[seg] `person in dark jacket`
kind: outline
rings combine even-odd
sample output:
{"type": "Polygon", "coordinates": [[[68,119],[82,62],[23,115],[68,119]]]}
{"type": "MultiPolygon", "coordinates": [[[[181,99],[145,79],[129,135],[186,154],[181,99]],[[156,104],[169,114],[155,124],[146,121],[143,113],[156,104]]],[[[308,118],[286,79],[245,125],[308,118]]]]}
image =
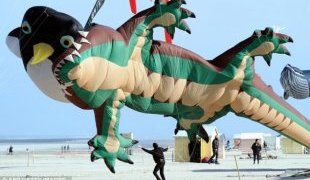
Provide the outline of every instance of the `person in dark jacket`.
{"type": "Polygon", "coordinates": [[[152,155],[155,163],[156,163],[156,165],[153,171],[153,173],[157,180],[161,180],[157,173],[160,169],[160,175],[162,179],[163,180],[165,180],[164,169],[165,161],[164,152],[168,150],[168,148],[165,148],[159,147],[157,143],[153,143],[153,150],[148,150],[144,148],[142,148],[142,150],[152,155]]]}
{"type": "Polygon", "coordinates": [[[219,143],[218,136],[217,134],[212,142],[212,148],[213,154],[209,160],[208,159],[208,163],[214,162],[213,161],[214,156],[215,158],[215,164],[219,164],[218,159],[218,155],[219,143]]]}
{"type": "Polygon", "coordinates": [[[253,164],[255,164],[255,160],[257,159],[257,163],[259,164],[259,160],[260,156],[261,146],[258,139],[256,139],[251,148],[253,152],[253,160],[254,160],[253,164]]]}

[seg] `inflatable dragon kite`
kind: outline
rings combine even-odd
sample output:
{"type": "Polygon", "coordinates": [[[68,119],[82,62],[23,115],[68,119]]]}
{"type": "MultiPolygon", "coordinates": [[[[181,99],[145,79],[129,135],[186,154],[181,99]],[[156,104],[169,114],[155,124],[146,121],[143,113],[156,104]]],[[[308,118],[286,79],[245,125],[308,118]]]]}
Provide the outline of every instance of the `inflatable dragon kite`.
{"type": "Polygon", "coordinates": [[[31,7],[25,14],[20,27],[13,30],[7,37],[7,44],[11,51],[22,58],[25,69],[36,85],[48,96],[59,101],[68,101],[83,109],[94,109],[98,134],[90,140],[89,144],[95,148],[91,155],[92,160],[102,158],[113,173],[116,159],[129,163],[133,163],[123,149],[131,146],[138,141],[125,139],[118,131],[121,108],[125,105],[135,110],[147,113],[160,114],[173,117],[177,120],[178,126],[186,131],[190,140],[194,140],[197,134],[208,141],[208,136],[200,125],[211,123],[230,112],[251,119],[285,135],[306,146],[310,147],[310,125],[309,120],[275,94],[271,88],[264,83],[254,71],[254,58],[261,55],[270,66],[272,53],[290,54],[283,44],[292,42],[292,38],[284,34],[276,33],[270,28],[255,31],[251,36],[212,60],[207,60],[192,52],[181,47],[164,42],[153,40],[153,28],[162,27],[173,37],[176,27],[189,33],[190,30],[183,19],[196,16],[191,12],[181,7],[183,0],[172,0],[167,3],[156,1],[154,6],[135,15],[116,30],[102,25],[93,24],[87,29],[83,28],[77,20],[70,16],[47,7],[31,7]]]}

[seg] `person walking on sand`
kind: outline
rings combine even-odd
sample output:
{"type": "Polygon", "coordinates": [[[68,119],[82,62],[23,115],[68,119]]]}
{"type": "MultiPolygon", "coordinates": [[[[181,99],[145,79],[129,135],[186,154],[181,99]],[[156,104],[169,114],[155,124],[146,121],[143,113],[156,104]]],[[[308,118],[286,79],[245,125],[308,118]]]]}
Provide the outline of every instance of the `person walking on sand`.
{"type": "Polygon", "coordinates": [[[255,139],[255,141],[252,146],[251,148],[253,152],[253,160],[254,160],[253,164],[255,164],[255,160],[257,159],[257,164],[259,164],[260,154],[261,148],[262,148],[260,144],[259,139],[255,139]]]}
{"type": "Polygon", "coordinates": [[[13,146],[10,146],[9,149],[9,155],[13,155],[13,146]]]}
{"type": "Polygon", "coordinates": [[[215,137],[213,141],[212,142],[212,148],[213,154],[209,160],[208,161],[209,165],[212,161],[213,163],[213,159],[215,156],[215,164],[219,164],[218,159],[218,154],[219,144],[218,135],[215,135],[215,137]]]}
{"type": "Polygon", "coordinates": [[[161,180],[165,180],[164,170],[165,162],[164,152],[168,150],[168,148],[165,148],[159,147],[157,143],[153,143],[153,150],[148,150],[144,148],[142,148],[142,150],[152,155],[155,163],[156,163],[156,165],[153,171],[153,173],[157,180],[161,180]],[[160,169],[160,173],[161,179],[160,178],[157,173],[160,169]]]}

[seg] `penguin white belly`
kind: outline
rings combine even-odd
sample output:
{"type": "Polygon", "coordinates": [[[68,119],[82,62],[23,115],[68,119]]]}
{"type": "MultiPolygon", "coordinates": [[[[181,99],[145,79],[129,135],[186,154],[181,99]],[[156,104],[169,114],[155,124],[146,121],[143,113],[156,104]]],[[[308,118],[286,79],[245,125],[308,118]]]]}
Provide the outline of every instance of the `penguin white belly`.
{"type": "Polygon", "coordinates": [[[65,95],[60,86],[60,85],[54,76],[52,72],[52,63],[49,59],[45,60],[41,63],[34,65],[30,65],[31,60],[27,65],[27,72],[30,77],[32,80],[43,93],[49,97],[55,100],[63,102],[69,102],[65,97],[65,95]]]}

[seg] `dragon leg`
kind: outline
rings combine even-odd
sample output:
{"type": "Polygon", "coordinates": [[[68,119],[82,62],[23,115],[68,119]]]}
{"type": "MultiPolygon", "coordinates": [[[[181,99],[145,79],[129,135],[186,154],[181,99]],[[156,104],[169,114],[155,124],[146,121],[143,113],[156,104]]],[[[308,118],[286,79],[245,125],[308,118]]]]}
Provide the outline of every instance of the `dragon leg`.
{"type": "Polygon", "coordinates": [[[89,145],[94,147],[94,151],[91,154],[91,160],[93,161],[98,159],[103,158],[107,166],[111,172],[115,173],[114,167],[116,158],[124,162],[128,163],[133,164],[133,163],[125,152],[124,148],[130,147],[139,141],[127,139],[120,135],[118,131],[119,125],[120,110],[123,106],[125,97],[123,91],[119,90],[111,97],[99,108],[95,110],[96,123],[97,129],[97,135],[91,139],[88,143],[89,145]]]}

